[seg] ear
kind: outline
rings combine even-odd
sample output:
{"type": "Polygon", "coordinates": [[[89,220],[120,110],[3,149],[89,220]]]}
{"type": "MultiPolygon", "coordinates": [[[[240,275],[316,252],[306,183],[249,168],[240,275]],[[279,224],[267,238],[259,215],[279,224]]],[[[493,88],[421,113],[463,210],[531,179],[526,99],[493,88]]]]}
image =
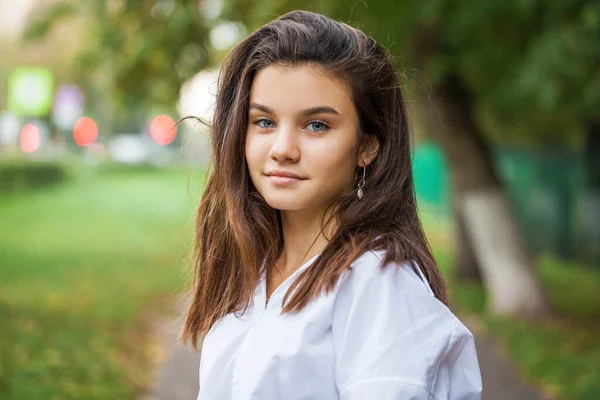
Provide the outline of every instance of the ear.
{"type": "Polygon", "coordinates": [[[368,165],[373,161],[377,154],[380,146],[378,138],[374,135],[365,135],[363,143],[359,151],[357,162],[357,166],[362,167],[368,165]]]}

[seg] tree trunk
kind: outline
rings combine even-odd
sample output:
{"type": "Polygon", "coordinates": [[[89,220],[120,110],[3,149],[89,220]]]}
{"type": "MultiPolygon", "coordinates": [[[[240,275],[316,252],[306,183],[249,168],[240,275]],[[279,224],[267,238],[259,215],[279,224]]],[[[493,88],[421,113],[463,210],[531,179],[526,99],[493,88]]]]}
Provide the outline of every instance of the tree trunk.
{"type": "Polygon", "coordinates": [[[600,259],[600,121],[593,123],[589,123],[586,130],[586,152],[585,157],[586,187],[584,204],[585,210],[585,215],[583,223],[586,242],[583,246],[583,251],[589,262],[596,266],[600,259]]]}
{"type": "MultiPolygon", "coordinates": [[[[454,221],[453,245],[455,251],[452,269],[454,277],[461,281],[476,282],[481,282],[481,276],[473,248],[467,233],[462,210],[457,206],[461,203],[460,194],[457,190],[458,184],[453,179],[458,175],[450,172],[449,176],[451,181],[450,188],[452,192],[452,209],[454,221]]],[[[409,104],[411,111],[424,127],[426,131],[434,134],[445,128],[440,125],[439,116],[435,107],[430,104],[416,103],[409,104]]]]}
{"type": "Polygon", "coordinates": [[[464,214],[460,206],[461,200],[460,193],[453,189],[453,209],[455,222],[453,235],[455,252],[454,265],[454,273],[456,278],[461,281],[470,282],[481,282],[481,276],[472,243],[470,242],[467,230],[464,214]]]}
{"type": "MultiPolygon", "coordinates": [[[[489,292],[491,310],[496,313],[525,316],[540,316],[549,313],[549,305],[533,269],[533,263],[519,231],[519,229],[494,168],[490,152],[473,119],[472,104],[469,94],[458,78],[448,80],[434,90],[435,94],[441,96],[436,108],[445,129],[436,129],[432,131],[443,149],[448,161],[455,193],[455,206],[458,210],[458,229],[464,229],[465,235],[458,237],[459,243],[467,236],[474,253],[474,257],[480,267],[480,272],[489,292]]],[[[462,246],[463,256],[469,251],[462,246]]]]}
{"type": "MultiPolygon", "coordinates": [[[[462,281],[481,282],[480,267],[466,229],[464,218],[464,214],[459,206],[461,202],[461,195],[459,190],[462,186],[463,177],[450,166],[450,176],[452,195],[452,205],[454,221],[454,241],[455,255],[452,269],[455,277],[462,281]]],[[[413,39],[412,44],[412,61],[416,67],[424,71],[432,54],[437,54],[442,51],[441,34],[437,25],[431,25],[418,31],[413,39]]],[[[427,131],[434,135],[444,131],[446,126],[440,123],[440,117],[435,106],[419,102],[409,103],[409,107],[413,107],[421,123],[426,127],[427,131]]],[[[444,148],[444,151],[448,157],[448,151],[444,148]]],[[[427,92],[425,96],[431,96],[427,92]]]]}

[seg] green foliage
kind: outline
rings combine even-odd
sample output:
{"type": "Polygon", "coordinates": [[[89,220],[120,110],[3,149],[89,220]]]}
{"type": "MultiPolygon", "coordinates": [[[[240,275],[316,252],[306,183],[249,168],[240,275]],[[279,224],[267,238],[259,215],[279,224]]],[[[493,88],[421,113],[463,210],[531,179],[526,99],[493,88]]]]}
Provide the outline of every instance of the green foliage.
{"type": "Polygon", "coordinates": [[[457,3],[448,16],[444,36],[448,38],[448,47],[455,58],[457,71],[475,94],[480,107],[486,107],[496,114],[496,124],[515,127],[521,131],[517,134],[528,136],[525,130],[554,138],[567,138],[578,133],[590,122],[600,119],[600,73],[597,67],[600,63],[600,48],[597,44],[600,37],[600,6],[598,2],[582,0],[540,1],[494,1],[483,2],[471,1],[457,3]]]}
{"type": "Polygon", "coordinates": [[[540,257],[538,264],[538,272],[544,285],[552,295],[551,300],[553,306],[562,314],[581,324],[600,329],[600,270],[575,262],[562,261],[547,254],[540,257]]]}
{"type": "Polygon", "coordinates": [[[57,2],[51,7],[44,10],[43,16],[37,16],[27,28],[26,36],[31,39],[40,39],[46,36],[52,29],[56,22],[65,18],[69,18],[77,15],[78,9],[77,3],[73,2],[65,2],[57,2]]]}
{"type": "Polygon", "coordinates": [[[301,9],[319,12],[361,28],[391,50],[407,69],[405,75],[411,84],[427,91],[449,81],[458,81],[465,85],[473,102],[482,129],[495,141],[517,140],[538,143],[549,139],[576,142],[572,137],[582,133],[588,123],[600,119],[600,47],[600,3],[593,0],[562,0],[549,2],[542,0],[468,0],[459,2],[438,0],[408,1],[373,0],[356,2],[308,0],[304,1],[272,2],[245,0],[227,0],[230,17],[247,21],[254,28],[290,10],[301,9]]]}
{"type": "Polygon", "coordinates": [[[82,70],[89,76],[95,73],[101,74],[102,90],[109,89],[112,99],[127,109],[147,109],[153,105],[163,106],[172,109],[178,98],[181,84],[207,65],[209,61],[205,42],[208,26],[201,14],[196,0],[184,0],[172,1],[118,0],[114,1],[94,0],[82,2],[77,0],[65,0],[57,3],[51,3],[31,21],[25,34],[28,40],[40,40],[62,19],[76,17],[85,22],[86,46],[79,59],[82,70]]]}
{"type": "Polygon", "coordinates": [[[4,193],[28,189],[37,188],[42,186],[60,183],[65,180],[68,174],[65,165],[54,162],[44,162],[19,160],[20,161],[4,161],[0,162],[0,193],[4,193]]]}
{"type": "Polygon", "coordinates": [[[193,211],[201,183],[191,185],[186,171],[164,170],[132,173],[96,173],[81,169],[76,180],[31,194],[16,193],[0,197],[0,290],[0,395],[3,400],[32,399],[133,399],[150,384],[156,355],[147,319],[165,311],[172,299],[165,299],[183,286],[183,268],[193,236],[193,211]]]}
{"type": "MultiPolygon", "coordinates": [[[[460,80],[468,89],[481,124],[492,138],[502,142],[508,137],[525,137],[528,141],[541,142],[549,137],[573,142],[572,136],[581,135],[586,126],[600,119],[600,45],[600,3],[592,0],[562,0],[550,2],[542,0],[503,0],[450,2],[441,0],[405,1],[376,0],[355,2],[310,0],[298,1],[226,0],[223,14],[227,19],[239,20],[254,28],[292,9],[305,9],[320,12],[363,29],[392,51],[403,68],[411,68],[405,75],[415,85],[426,91],[449,81],[460,80]]],[[[88,45],[81,57],[82,66],[94,70],[103,70],[108,88],[122,106],[137,108],[145,104],[174,105],[182,83],[209,63],[211,57],[206,42],[207,32],[213,22],[203,18],[196,0],[144,0],[86,1],[65,0],[50,5],[30,25],[26,36],[32,39],[43,37],[60,19],[77,16],[86,20],[88,45]]]]}

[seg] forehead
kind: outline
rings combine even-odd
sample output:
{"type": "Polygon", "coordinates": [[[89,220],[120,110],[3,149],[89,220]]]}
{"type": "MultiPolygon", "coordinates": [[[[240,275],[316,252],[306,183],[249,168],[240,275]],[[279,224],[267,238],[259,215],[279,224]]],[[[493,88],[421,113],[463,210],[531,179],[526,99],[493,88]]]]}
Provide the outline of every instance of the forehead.
{"type": "Polygon", "coordinates": [[[273,65],[261,69],[254,78],[251,88],[250,101],[262,104],[281,112],[294,112],[317,106],[329,106],[334,108],[341,114],[354,113],[354,107],[349,92],[341,80],[315,66],[308,65],[292,66],[273,65]]]}

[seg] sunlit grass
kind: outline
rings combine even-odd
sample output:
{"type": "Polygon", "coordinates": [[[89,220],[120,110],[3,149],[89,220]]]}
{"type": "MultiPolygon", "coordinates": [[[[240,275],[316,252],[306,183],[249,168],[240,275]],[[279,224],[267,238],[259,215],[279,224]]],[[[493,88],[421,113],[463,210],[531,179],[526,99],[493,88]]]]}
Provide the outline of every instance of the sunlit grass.
{"type": "Polygon", "coordinates": [[[197,174],[182,170],[98,173],[80,172],[77,179],[64,185],[10,195],[0,198],[0,347],[0,396],[3,400],[24,399],[131,399],[139,389],[148,385],[151,371],[151,334],[144,322],[145,314],[156,315],[169,304],[164,298],[175,293],[182,287],[184,276],[182,271],[192,239],[193,213],[201,186],[197,174]]]}
{"type": "Polygon", "coordinates": [[[440,229],[452,229],[449,223],[437,224],[435,219],[423,220],[440,267],[445,273],[450,285],[452,304],[460,313],[478,316],[484,331],[498,337],[506,350],[516,362],[522,375],[526,380],[536,383],[545,391],[552,393],[560,399],[595,400],[600,398],[600,271],[591,267],[563,261],[549,255],[543,255],[537,258],[536,270],[556,314],[556,318],[550,321],[521,321],[511,318],[493,316],[486,312],[486,292],[479,284],[459,283],[452,279],[451,273],[454,251],[451,245],[440,233],[440,229]]]}

